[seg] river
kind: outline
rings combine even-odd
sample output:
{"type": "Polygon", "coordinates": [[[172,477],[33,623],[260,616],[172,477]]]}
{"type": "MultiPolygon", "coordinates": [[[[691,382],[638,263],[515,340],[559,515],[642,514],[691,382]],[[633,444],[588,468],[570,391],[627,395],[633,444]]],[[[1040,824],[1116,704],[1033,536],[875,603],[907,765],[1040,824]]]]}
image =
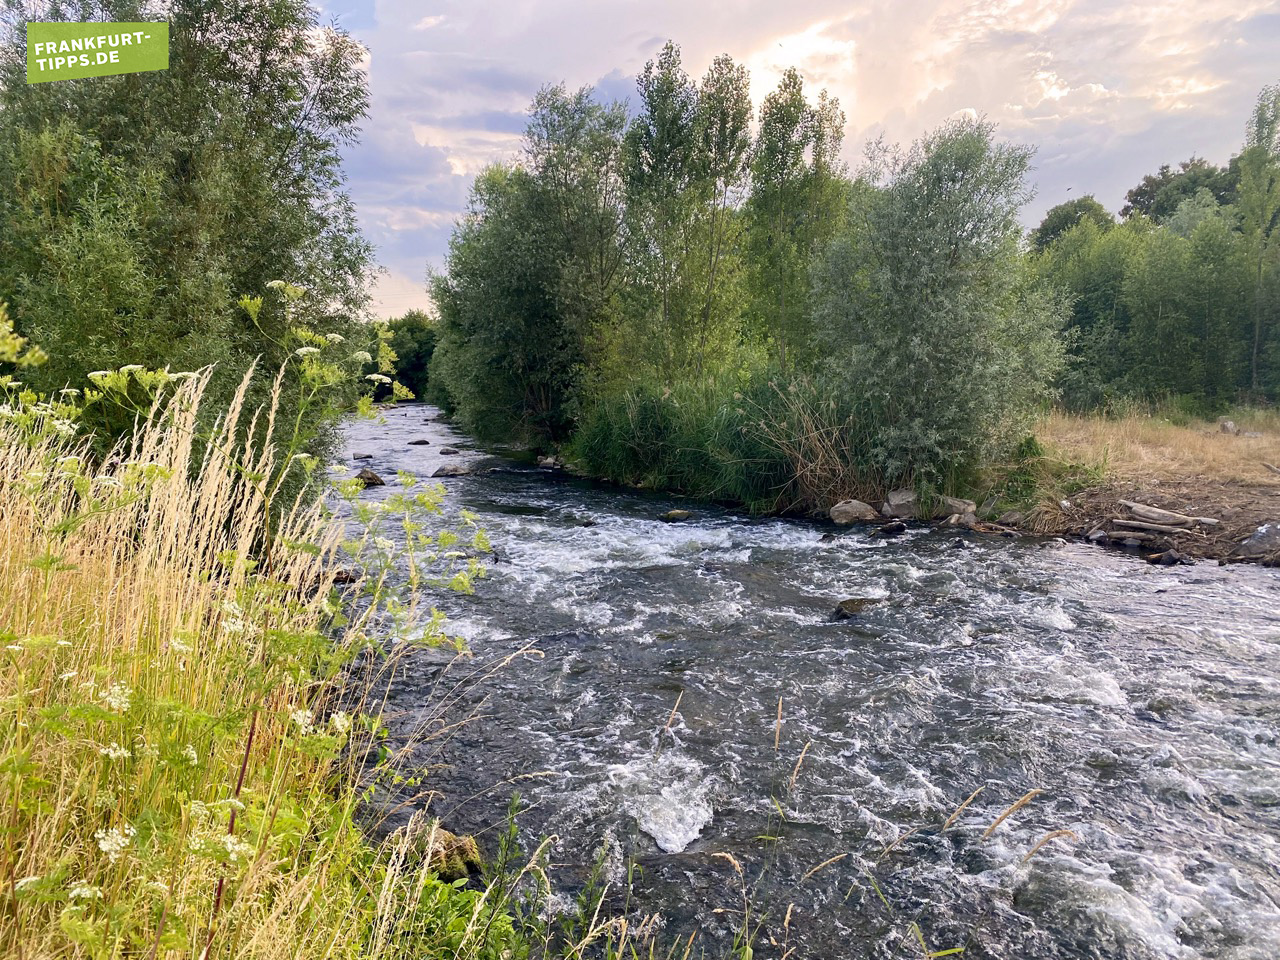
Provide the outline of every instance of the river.
{"type": "Polygon", "coordinates": [[[664,943],[697,931],[711,956],[728,944],[741,917],[740,863],[760,921],[756,957],[921,957],[914,921],[933,952],[963,946],[969,958],[1280,958],[1280,571],[1240,567],[1155,568],[1127,556],[1062,541],[992,539],[922,528],[890,540],[801,520],[752,518],[708,505],[597,484],[480,450],[420,405],[347,426],[348,453],[364,452],[390,485],[363,494],[373,500],[396,490],[395,470],[426,478],[442,462],[466,463],[473,475],[446,479],[448,511],[473,510],[499,554],[473,595],[435,598],[474,655],[441,673],[430,655],[392,691],[393,736],[446,708],[456,730],[421,747],[437,814],[490,845],[515,788],[529,805],[519,820],[525,847],[555,834],[553,875],[567,899],[601,848],[615,895],[627,884],[621,861],[638,863],[629,902],[634,914],[662,913],[664,943]],[[836,623],[831,611],[846,597],[872,600],[852,619],[836,623]],[[1016,799],[1042,790],[986,837],[987,829],[1016,799]],[[667,525],[656,517],[672,507],[691,509],[693,520],[667,525]],[[1024,863],[1030,849],[1054,830],[1059,834],[1024,863]],[[502,670],[488,667],[528,647],[502,670]],[[956,808],[983,789],[944,831],[956,808]]]}

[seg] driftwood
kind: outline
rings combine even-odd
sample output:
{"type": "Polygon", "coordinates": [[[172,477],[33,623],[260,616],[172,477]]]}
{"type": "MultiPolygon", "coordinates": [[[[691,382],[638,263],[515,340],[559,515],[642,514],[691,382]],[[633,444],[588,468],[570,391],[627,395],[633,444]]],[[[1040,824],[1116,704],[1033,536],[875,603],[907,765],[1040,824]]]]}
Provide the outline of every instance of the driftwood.
{"type": "Polygon", "coordinates": [[[1112,539],[1117,541],[1132,540],[1142,543],[1149,543],[1158,539],[1156,534],[1143,532],[1125,530],[1116,532],[1112,539]]]}
{"type": "Polygon", "coordinates": [[[1118,501],[1139,519],[1147,522],[1187,527],[1196,524],[1208,526],[1215,526],[1221,521],[1213,518],[1195,517],[1177,513],[1148,505],[1122,499],[1118,501]]]}
{"type": "Polygon", "coordinates": [[[1266,462],[1262,462],[1262,466],[1273,473],[1280,474],[1280,468],[1272,464],[1266,462]]]}
{"type": "Polygon", "coordinates": [[[1136,521],[1120,519],[1113,519],[1113,525],[1130,530],[1137,530],[1174,535],[1192,533],[1190,529],[1186,527],[1140,521],[1136,521]]]}

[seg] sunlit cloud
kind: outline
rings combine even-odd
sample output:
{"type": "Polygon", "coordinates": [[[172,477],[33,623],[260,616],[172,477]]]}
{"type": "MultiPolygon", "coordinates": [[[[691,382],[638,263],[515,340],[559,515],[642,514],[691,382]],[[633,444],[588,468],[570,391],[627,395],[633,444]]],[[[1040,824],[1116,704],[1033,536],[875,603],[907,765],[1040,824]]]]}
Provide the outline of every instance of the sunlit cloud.
{"type": "Polygon", "coordinates": [[[450,226],[464,208],[470,181],[485,164],[516,157],[526,104],[544,83],[597,84],[607,99],[631,95],[636,75],[669,37],[680,43],[687,72],[698,78],[716,55],[727,52],[750,69],[753,100],[758,104],[789,66],[798,68],[812,96],[823,87],[839,99],[848,119],[844,157],[855,169],[865,145],[877,137],[908,142],[955,115],[984,115],[998,124],[1002,136],[1037,146],[1035,182],[1039,194],[1023,218],[1034,224],[1049,205],[1088,191],[1116,210],[1125,191],[1149,171],[1195,154],[1222,164],[1239,148],[1245,121],[1259,87],[1280,78],[1280,0],[1234,0],[1229,4],[1187,0],[819,0],[788,4],[751,0],[717,6],[664,0],[642,5],[593,3],[588,0],[478,0],[422,3],[418,0],[324,0],[326,10],[369,46],[373,105],[363,144],[349,152],[351,185],[364,227],[400,286],[385,308],[398,313],[415,283],[425,305],[425,269],[443,264],[450,226]]]}

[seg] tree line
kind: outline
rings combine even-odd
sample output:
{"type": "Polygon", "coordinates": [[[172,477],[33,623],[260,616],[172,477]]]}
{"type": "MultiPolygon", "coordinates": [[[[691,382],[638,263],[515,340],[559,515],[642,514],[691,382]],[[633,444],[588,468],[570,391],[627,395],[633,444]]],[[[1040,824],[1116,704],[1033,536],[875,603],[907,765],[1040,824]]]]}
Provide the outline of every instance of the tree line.
{"type": "Polygon", "coordinates": [[[966,489],[986,463],[1017,451],[1043,406],[1058,399],[1083,410],[1168,399],[1202,414],[1242,400],[1272,401],[1280,388],[1280,274],[1274,237],[1280,193],[1277,88],[1263,90],[1241,154],[1222,169],[1197,158],[1147,177],[1129,193],[1121,222],[1088,196],[1054,208],[1028,237],[1019,227],[1032,151],[999,141],[985,119],[955,119],[906,148],[876,142],[855,172],[840,161],[845,118],[835,97],[807,90],[792,69],[756,108],[749,99],[747,70],[723,55],[697,80],[684,71],[678,46],[669,42],[639,75],[634,111],[558,85],[541,90],[531,105],[522,155],[479,174],[443,270],[429,278],[437,315],[429,393],[479,436],[561,448],[596,474],[777,509],[908,483],[940,491],[966,489]]]}
{"type": "Polygon", "coordinates": [[[1194,156],[1177,167],[1163,166],[1128,192],[1120,221],[1089,196],[1054,207],[1030,237],[1037,269],[1045,279],[1070,293],[1073,309],[1065,333],[1071,360],[1060,381],[1064,401],[1077,409],[1106,408],[1137,398],[1169,398],[1192,413],[1213,414],[1238,401],[1274,402],[1280,394],[1280,183],[1280,85],[1264,87],[1249,120],[1243,149],[1222,168],[1194,156]]]}

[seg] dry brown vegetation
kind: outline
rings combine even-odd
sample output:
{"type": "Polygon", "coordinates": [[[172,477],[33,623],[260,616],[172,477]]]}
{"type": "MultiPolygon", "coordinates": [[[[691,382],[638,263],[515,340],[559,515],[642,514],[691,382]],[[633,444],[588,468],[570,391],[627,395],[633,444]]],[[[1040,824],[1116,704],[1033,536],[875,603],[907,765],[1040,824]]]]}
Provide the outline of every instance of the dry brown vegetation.
{"type": "Polygon", "coordinates": [[[1139,483],[1202,478],[1217,482],[1280,488],[1280,472],[1271,471],[1266,464],[1280,467],[1280,412],[1263,410],[1240,411],[1230,417],[1240,431],[1234,434],[1223,432],[1218,422],[1196,421],[1181,425],[1159,416],[1133,415],[1118,419],[1053,412],[1038,426],[1037,433],[1047,449],[1062,460],[1101,467],[1109,479],[1139,483]]]}

